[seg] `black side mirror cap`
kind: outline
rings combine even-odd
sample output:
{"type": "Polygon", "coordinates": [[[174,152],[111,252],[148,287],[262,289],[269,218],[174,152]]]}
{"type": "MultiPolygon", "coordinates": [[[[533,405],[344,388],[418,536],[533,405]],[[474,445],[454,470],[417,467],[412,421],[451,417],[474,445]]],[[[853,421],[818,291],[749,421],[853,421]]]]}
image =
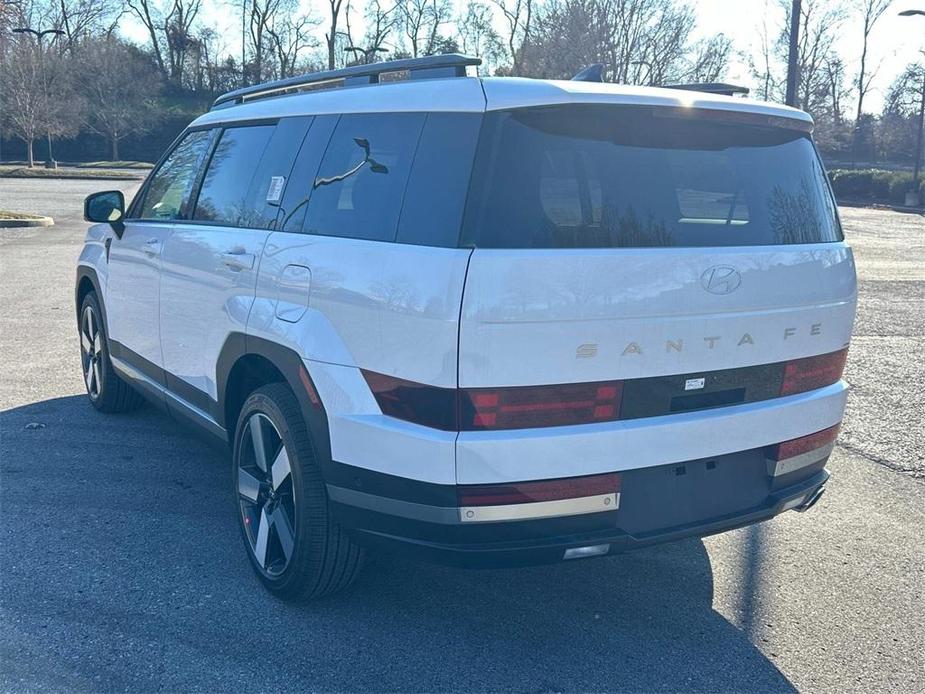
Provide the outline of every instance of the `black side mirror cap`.
{"type": "Polygon", "coordinates": [[[124,227],[125,204],[123,192],[116,190],[95,193],[86,197],[84,204],[84,219],[89,222],[104,223],[109,223],[120,238],[124,227]]]}

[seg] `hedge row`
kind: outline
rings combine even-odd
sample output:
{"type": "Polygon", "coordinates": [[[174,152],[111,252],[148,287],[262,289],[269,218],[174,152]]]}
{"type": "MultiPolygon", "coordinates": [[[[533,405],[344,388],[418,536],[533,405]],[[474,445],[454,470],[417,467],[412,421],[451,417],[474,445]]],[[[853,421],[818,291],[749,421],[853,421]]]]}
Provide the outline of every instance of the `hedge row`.
{"type": "MultiPolygon", "coordinates": [[[[905,203],[905,193],[912,189],[912,172],[900,172],[877,169],[833,169],[828,172],[837,199],[854,200],[869,200],[901,204],[905,203]]],[[[925,197],[925,181],[920,181],[921,195],[925,197]]]]}

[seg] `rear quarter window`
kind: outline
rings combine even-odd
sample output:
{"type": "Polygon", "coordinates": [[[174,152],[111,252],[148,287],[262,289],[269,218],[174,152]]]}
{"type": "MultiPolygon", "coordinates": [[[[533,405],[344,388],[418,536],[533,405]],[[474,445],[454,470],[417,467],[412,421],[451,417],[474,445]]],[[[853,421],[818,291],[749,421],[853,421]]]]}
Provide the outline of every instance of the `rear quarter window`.
{"type": "Polygon", "coordinates": [[[653,108],[601,106],[566,106],[487,113],[480,138],[465,219],[463,244],[498,248],[575,248],[681,246],[740,246],[830,242],[842,239],[835,208],[822,167],[809,136],[805,132],[722,121],[660,117],[653,108]]]}
{"type": "Polygon", "coordinates": [[[311,184],[311,191],[303,229],[306,233],[394,242],[404,194],[425,116],[419,113],[395,113],[391,114],[350,114],[341,117],[329,142],[318,172],[311,184]]]}

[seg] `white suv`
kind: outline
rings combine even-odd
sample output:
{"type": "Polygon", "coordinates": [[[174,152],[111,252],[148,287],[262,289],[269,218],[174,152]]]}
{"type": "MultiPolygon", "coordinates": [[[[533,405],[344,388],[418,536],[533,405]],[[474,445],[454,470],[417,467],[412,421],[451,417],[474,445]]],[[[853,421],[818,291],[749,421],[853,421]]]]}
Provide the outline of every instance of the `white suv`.
{"type": "Polygon", "coordinates": [[[855,312],[856,274],[805,113],[781,106],[693,91],[465,75],[475,58],[440,56],[322,73],[232,92],[190,125],[159,163],[126,210],[118,191],[89,196],[84,214],[94,222],[79,260],[76,293],[86,385],[93,406],[108,413],[134,407],[142,396],[232,448],[234,497],[249,558],[267,588],[284,597],[315,597],[348,585],[360,568],[363,546],[380,545],[459,565],[510,565],[604,555],[677,538],[715,533],[811,506],[819,497],[847,396],[842,374],[855,312]]]}

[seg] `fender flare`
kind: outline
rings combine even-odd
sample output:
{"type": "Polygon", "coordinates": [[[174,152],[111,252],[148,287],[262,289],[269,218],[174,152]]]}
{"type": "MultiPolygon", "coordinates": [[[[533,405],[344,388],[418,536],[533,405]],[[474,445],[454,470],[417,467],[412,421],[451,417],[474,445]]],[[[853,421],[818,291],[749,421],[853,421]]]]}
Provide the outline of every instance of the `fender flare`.
{"type": "Polygon", "coordinates": [[[222,348],[216,364],[216,380],[218,395],[217,412],[219,424],[228,432],[229,445],[234,446],[234,427],[236,423],[226,421],[226,392],[233,369],[240,359],[252,355],[263,357],[278,370],[297,399],[311,437],[315,458],[321,469],[323,477],[328,477],[332,459],[328,418],[323,404],[302,358],[295,350],[263,338],[237,332],[229,335],[222,348]]]}

